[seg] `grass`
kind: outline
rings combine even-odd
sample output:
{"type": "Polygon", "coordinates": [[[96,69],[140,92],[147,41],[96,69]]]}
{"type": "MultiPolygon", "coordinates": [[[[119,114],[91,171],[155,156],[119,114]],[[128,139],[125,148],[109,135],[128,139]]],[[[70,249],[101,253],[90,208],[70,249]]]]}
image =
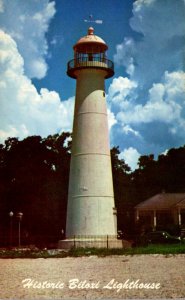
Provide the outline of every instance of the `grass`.
{"type": "Polygon", "coordinates": [[[10,250],[6,249],[0,249],[0,258],[54,258],[75,257],[90,256],[95,255],[99,257],[102,257],[114,255],[130,255],[153,254],[159,254],[168,255],[185,254],[185,244],[175,244],[173,245],[151,245],[144,247],[140,247],[121,249],[89,248],[73,248],[68,251],[60,250],[41,250],[19,249],[14,249],[10,250]]]}
{"type": "Polygon", "coordinates": [[[68,256],[76,257],[80,256],[84,256],[95,255],[99,256],[120,255],[124,255],[153,254],[165,254],[163,255],[171,254],[175,255],[176,254],[185,254],[185,244],[175,244],[173,245],[151,245],[143,247],[139,247],[122,249],[109,249],[99,248],[101,249],[91,248],[87,249],[81,248],[72,249],[68,252],[68,256]]]}

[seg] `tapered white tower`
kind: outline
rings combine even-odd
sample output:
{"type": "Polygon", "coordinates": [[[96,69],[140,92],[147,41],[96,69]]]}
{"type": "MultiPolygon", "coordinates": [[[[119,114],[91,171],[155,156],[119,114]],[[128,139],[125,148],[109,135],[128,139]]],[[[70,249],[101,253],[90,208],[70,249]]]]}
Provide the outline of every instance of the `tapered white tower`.
{"type": "Polygon", "coordinates": [[[105,95],[104,80],[114,75],[114,65],[106,56],[106,51],[108,47],[102,39],[94,34],[94,29],[90,27],[87,35],[81,38],[74,46],[74,59],[68,62],[67,75],[77,80],[76,91],[72,147],[69,188],[67,212],[66,235],[67,239],[80,236],[99,236],[112,235],[116,236],[117,231],[116,212],[114,205],[114,199],[110,153],[107,112],[105,95]]]}

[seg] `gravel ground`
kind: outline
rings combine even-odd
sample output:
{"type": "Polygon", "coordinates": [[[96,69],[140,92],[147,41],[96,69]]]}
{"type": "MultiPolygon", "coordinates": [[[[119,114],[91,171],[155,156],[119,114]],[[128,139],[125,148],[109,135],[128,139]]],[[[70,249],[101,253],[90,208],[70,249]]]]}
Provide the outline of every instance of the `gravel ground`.
{"type": "Polygon", "coordinates": [[[165,299],[170,298],[176,299],[177,298],[185,299],[185,255],[136,255],[132,256],[119,256],[99,257],[95,256],[74,258],[68,257],[69,258],[31,259],[0,259],[0,299],[72,299],[102,299],[108,298],[115,299],[126,299],[140,298],[150,299],[161,298],[165,299]]]}

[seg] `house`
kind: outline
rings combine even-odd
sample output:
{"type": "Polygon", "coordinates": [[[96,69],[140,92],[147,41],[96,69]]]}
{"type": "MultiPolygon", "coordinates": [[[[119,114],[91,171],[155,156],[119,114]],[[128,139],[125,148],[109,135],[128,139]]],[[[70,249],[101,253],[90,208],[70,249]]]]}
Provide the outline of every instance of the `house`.
{"type": "Polygon", "coordinates": [[[157,227],[163,229],[170,225],[181,227],[179,228],[185,227],[185,193],[167,193],[163,192],[152,197],[138,204],[135,208],[135,218],[136,222],[141,224],[146,228],[144,229],[151,227],[154,231],[157,227]]]}

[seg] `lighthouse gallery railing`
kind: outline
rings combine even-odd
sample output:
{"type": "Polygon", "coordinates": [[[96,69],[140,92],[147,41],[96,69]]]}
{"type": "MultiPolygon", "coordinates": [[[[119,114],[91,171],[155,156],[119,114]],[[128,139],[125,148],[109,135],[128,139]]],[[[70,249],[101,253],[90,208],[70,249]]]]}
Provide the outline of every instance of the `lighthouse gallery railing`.
{"type": "Polygon", "coordinates": [[[77,68],[86,67],[101,67],[105,68],[110,69],[114,72],[114,63],[110,60],[106,58],[100,57],[96,57],[96,56],[94,57],[82,57],[74,59],[73,59],[68,62],[67,69],[68,72],[73,69],[77,68]]]}

